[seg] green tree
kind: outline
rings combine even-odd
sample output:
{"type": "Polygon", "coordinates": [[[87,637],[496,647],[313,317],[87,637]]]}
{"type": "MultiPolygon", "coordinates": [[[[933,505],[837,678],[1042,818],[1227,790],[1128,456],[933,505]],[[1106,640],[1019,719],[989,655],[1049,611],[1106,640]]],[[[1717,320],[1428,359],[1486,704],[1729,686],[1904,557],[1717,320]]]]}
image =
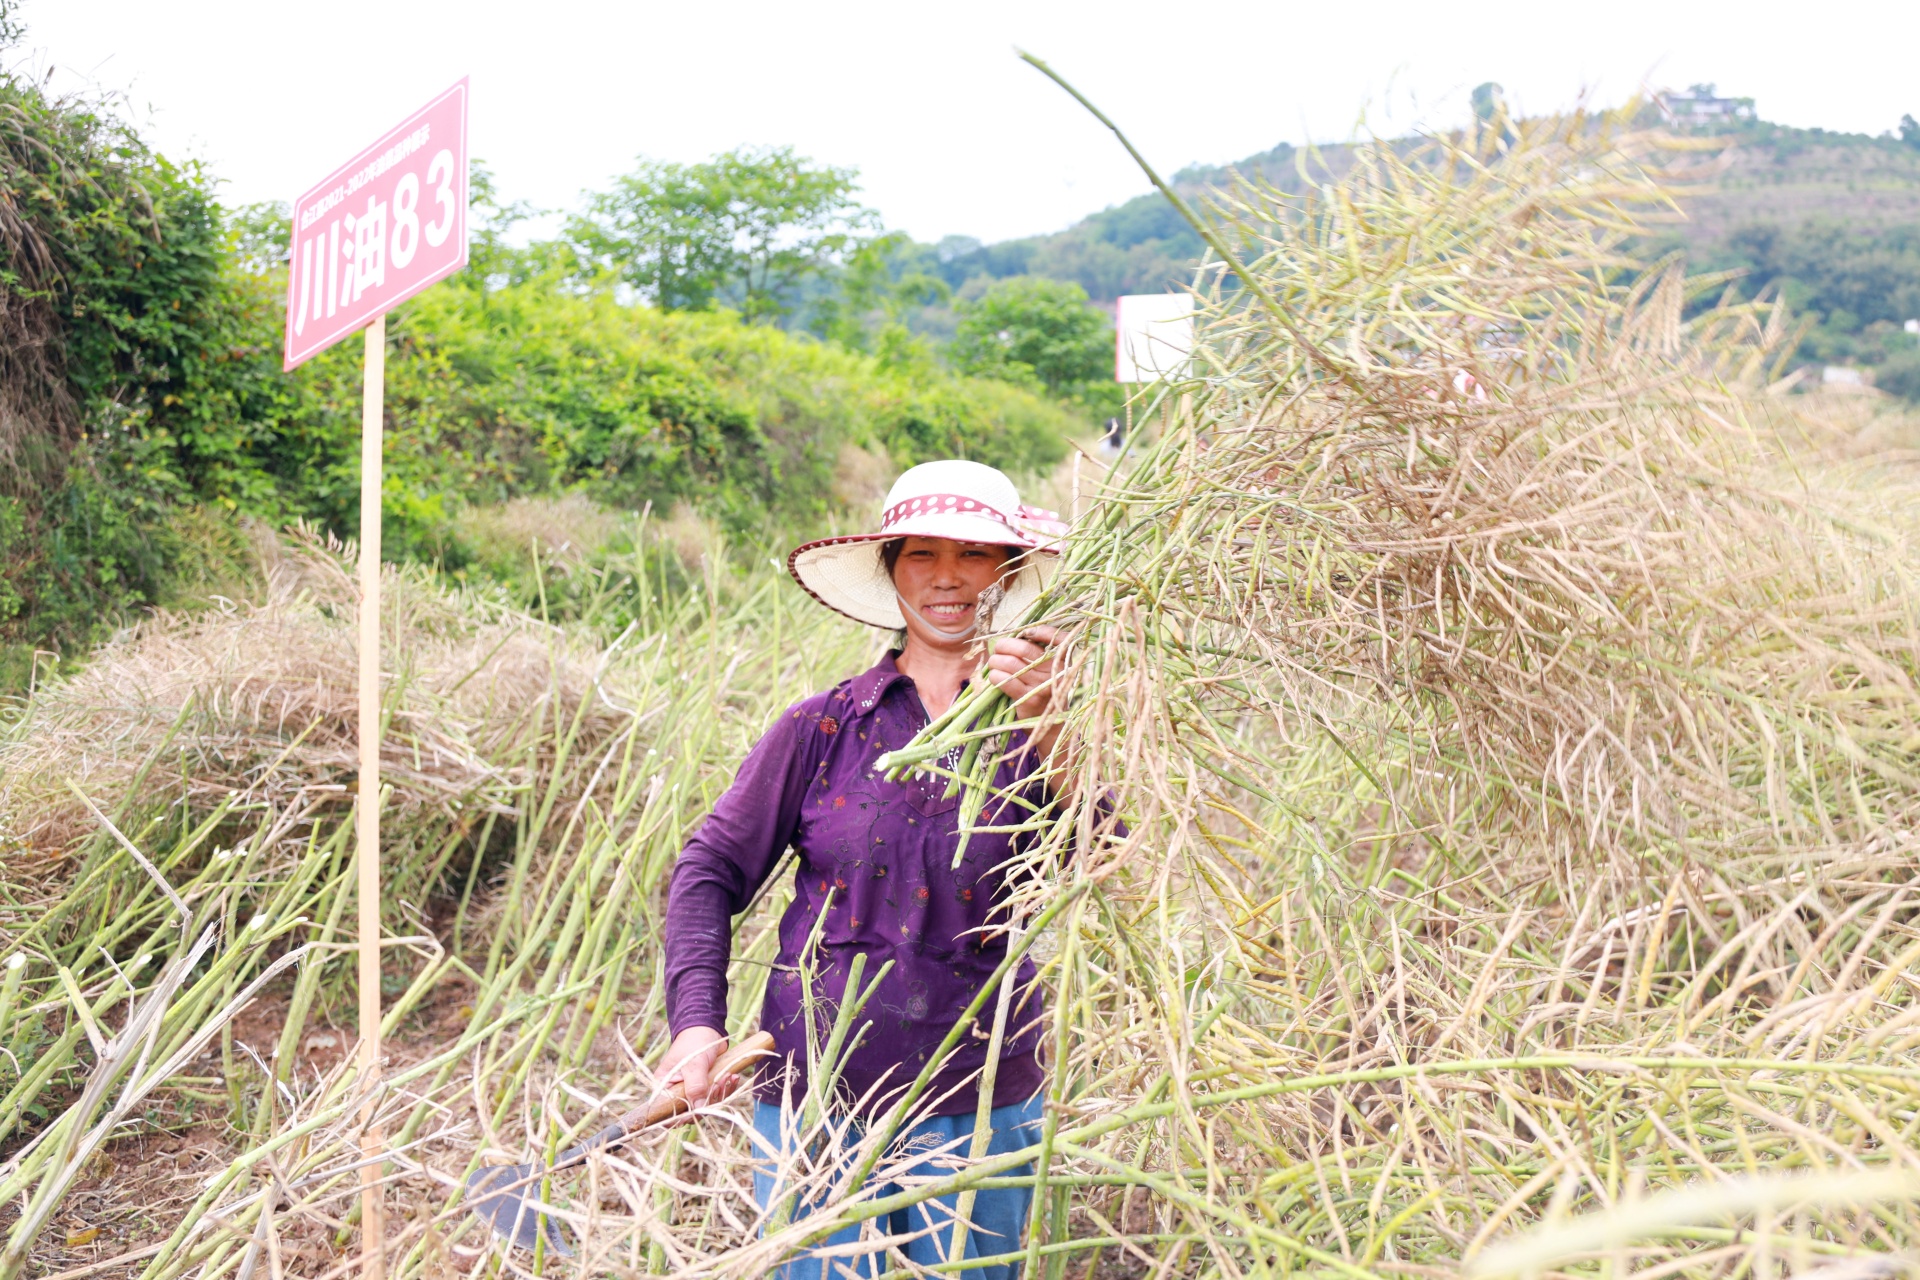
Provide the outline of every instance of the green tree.
{"type": "Polygon", "coordinates": [[[911,335],[907,325],[908,314],[922,307],[949,302],[952,291],[945,281],[922,266],[916,246],[904,232],[890,232],[867,241],[847,256],[844,264],[834,276],[822,282],[826,292],[811,304],[807,327],[818,336],[856,350],[902,350],[902,344],[926,345],[911,335]]]}
{"type": "Polygon", "coordinates": [[[1076,283],[1034,276],[1018,276],[996,282],[977,299],[963,305],[951,353],[960,370],[1019,383],[1037,383],[1055,396],[1071,397],[1088,384],[1110,381],[1113,357],[1112,323],[1104,312],[1090,305],[1085,289],[1076,283]]]}
{"type": "Polygon", "coordinates": [[[617,180],[613,190],[590,197],[586,214],[571,221],[570,236],[586,269],[613,275],[665,310],[700,310],[722,303],[736,306],[749,320],[770,320],[786,312],[788,293],[803,281],[834,266],[859,248],[878,222],[875,212],[858,204],[856,170],[817,166],[784,147],[735,150],[691,165],[642,160],[634,172],[617,180]]]}
{"type": "Polygon", "coordinates": [[[1768,289],[1785,295],[1789,305],[1820,315],[1824,327],[1846,335],[1879,319],[1896,325],[1920,314],[1920,225],[1850,226],[1835,219],[1809,219],[1798,226],[1762,225],[1740,226],[1726,238],[1726,245],[1707,266],[1746,269],[1740,284],[1750,298],[1768,289]]]}

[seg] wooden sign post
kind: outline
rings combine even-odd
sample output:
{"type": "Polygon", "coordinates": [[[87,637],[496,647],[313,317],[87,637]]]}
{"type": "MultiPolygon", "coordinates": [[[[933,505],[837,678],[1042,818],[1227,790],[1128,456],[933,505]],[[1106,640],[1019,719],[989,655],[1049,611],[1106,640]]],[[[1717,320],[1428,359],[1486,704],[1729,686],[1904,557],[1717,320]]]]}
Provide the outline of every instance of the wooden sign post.
{"type": "MultiPolygon", "coordinates": [[[[361,1029],[359,1065],[363,1086],[372,1086],[381,1067],[380,859],[379,850],[381,707],[380,680],[380,596],[383,454],[385,315],[376,316],[365,329],[360,511],[358,653],[358,784],[356,820],[358,1022],[361,1029]]],[[[362,1167],[362,1275],[365,1280],[384,1280],[384,1204],[379,1192],[380,1165],[372,1160],[384,1150],[384,1136],[376,1121],[374,1100],[370,1096],[363,1115],[362,1167]]]]}
{"type": "Polygon", "coordinates": [[[356,813],[357,965],[360,1086],[365,1093],[361,1163],[362,1278],[384,1280],[384,1209],[380,1189],[384,1138],[376,1121],[381,1063],[380,771],[381,719],[380,608],[385,312],[466,265],[468,256],[467,81],[463,79],[354,157],[301,197],[293,212],[284,367],[290,370],[358,329],[365,328],[359,556],[358,681],[358,779],[356,813]]]}

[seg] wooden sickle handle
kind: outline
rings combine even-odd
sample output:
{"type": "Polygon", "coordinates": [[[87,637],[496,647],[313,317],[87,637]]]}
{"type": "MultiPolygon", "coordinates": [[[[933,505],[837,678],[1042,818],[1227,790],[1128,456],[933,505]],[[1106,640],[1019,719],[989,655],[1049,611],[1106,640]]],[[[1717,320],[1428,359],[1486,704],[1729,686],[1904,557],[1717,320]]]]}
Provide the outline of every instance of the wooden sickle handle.
{"type": "MultiPolygon", "coordinates": [[[[684,1082],[675,1082],[672,1086],[622,1118],[618,1123],[628,1133],[660,1123],[687,1110],[684,1082]]],[[[750,1074],[753,1063],[763,1056],[771,1055],[775,1046],[772,1034],[763,1030],[745,1039],[720,1056],[710,1070],[710,1079],[716,1080],[732,1074],[750,1074]]]]}
{"type": "MultiPolygon", "coordinates": [[[[661,1093],[582,1142],[557,1154],[550,1169],[556,1171],[583,1162],[592,1151],[617,1144],[641,1130],[669,1119],[688,1109],[683,1082],[677,1082],[661,1093]]],[[[754,1061],[773,1052],[774,1040],[770,1033],[761,1030],[722,1055],[714,1064],[709,1078],[718,1079],[731,1074],[748,1074],[754,1061]]]]}

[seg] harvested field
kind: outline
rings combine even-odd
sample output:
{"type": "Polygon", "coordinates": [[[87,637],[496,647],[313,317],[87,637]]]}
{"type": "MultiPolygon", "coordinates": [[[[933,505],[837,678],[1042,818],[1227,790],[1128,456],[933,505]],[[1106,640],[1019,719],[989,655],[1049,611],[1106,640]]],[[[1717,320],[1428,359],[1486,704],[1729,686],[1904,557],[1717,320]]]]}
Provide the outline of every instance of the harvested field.
{"type": "MultiPolygon", "coordinates": [[[[844,1161],[788,1170],[822,1207],[763,1223],[750,1196],[746,1128],[732,1107],[562,1174],[543,1190],[579,1253],[503,1256],[458,1200],[471,1167],[553,1153],[649,1092],[665,1031],[657,980],[659,911],[672,858],[761,727],[791,701],[862,666],[876,640],[816,608],[770,564],[710,547],[698,572],[646,530],[628,560],[552,562],[555,572],[600,575],[585,617],[557,627],[424,576],[396,575],[389,629],[389,1070],[372,1099],[391,1146],[388,1274],[752,1276],[831,1229],[986,1185],[1035,1159],[1036,1229],[1003,1247],[1037,1276],[1570,1275],[1892,1274],[1912,1268],[1920,1118],[1920,690],[1920,467],[1868,438],[1907,424],[1768,388],[1792,319],[1773,307],[1711,307],[1677,270],[1619,256],[1640,218],[1663,216],[1662,140],[1585,118],[1507,124],[1412,157],[1380,147],[1335,185],[1302,197],[1254,185],[1223,195],[1193,375],[1137,409],[1151,442],[1108,474],[1083,465],[1064,569],[1034,614],[1069,630],[1071,803],[1041,814],[1007,925],[1048,986],[1051,1086],[1037,1148],[906,1181],[878,1123],[844,1161]]],[[[337,550],[310,542],[274,554],[262,603],[153,620],[23,706],[0,753],[10,826],[0,1042],[1,1200],[15,1207],[0,1276],[77,1266],[63,1218],[135,1144],[193,1135],[193,1192],[128,1231],[97,1274],[330,1277],[350,1268],[361,1106],[348,1049],[352,592],[337,550]]],[[[976,815],[1009,710],[981,687],[893,763],[951,769],[976,815]]],[[[734,1015],[750,1019],[772,952],[777,889],[737,921],[734,1015]]],[[[955,1033],[1007,1034],[1008,988],[991,985],[955,1033]]],[[[797,1126],[836,1123],[813,1097],[794,1100],[797,1126]]]]}

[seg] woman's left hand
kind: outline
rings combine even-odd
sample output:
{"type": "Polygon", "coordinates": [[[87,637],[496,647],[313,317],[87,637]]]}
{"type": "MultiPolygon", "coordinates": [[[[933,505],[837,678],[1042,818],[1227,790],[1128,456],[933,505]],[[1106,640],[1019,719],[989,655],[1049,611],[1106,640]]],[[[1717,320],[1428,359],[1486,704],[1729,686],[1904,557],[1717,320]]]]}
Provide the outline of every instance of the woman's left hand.
{"type": "Polygon", "coordinates": [[[1000,637],[995,640],[983,674],[1014,703],[1017,714],[1024,719],[1042,716],[1051,705],[1055,662],[1051,647],[1060,640],[1060,633],[1053,627],[1035,626],[1024,631],[1017,637],[1000,637]]]}

